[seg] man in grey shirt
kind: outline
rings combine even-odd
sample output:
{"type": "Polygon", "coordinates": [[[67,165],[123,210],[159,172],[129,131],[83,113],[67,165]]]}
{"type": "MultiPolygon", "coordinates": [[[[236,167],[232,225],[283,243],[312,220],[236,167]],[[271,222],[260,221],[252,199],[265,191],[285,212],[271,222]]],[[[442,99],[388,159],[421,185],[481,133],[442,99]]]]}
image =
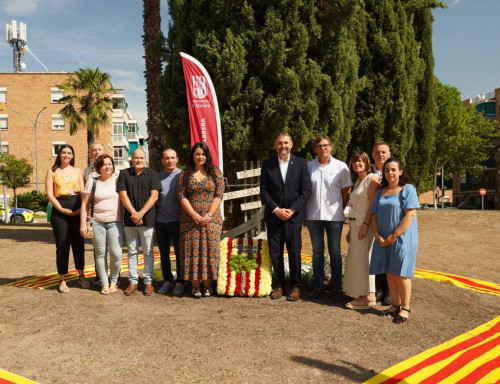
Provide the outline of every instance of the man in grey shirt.
{"type": "Polygon", "coordinates": [[[176,152],[172,149],[167,149],[163,151],[161,160],[165,170],[158,173],[162,188],[156,206],[156,218],[155,225],[157,241],[160,251],[162,273],[164,281],[163,285],[158,291],[158,293],[167,293],[169,289],[174,289],[174,294],[181,295],[185,289],[182,281],[179,277],[180,273],[180,251],[179,247],[180,233],[180,218],[181,208],[179,200],[177,196],[177,189],[179,177],[181,170],[177,168],[178,158],[176,152]],[[170,251],[170,241],[171,239],[174,247],[176,262],[176,272],[177,278],[174,286],[174,278],[171,270],[170,251]]]}

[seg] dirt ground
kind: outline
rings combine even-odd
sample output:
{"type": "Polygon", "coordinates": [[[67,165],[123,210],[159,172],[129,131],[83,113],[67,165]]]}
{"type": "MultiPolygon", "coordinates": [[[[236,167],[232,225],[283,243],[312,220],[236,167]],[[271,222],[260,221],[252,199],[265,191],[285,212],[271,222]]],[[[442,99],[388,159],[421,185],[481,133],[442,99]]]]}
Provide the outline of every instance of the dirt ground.
{"type": "MultiPolygon", "coordinates": [[[[121,293],[102,297],[97,290],[80,290],[75,282],[69,282],[70,294],[59,295],[55,288],[42,290],[7,287],[2,284],[55,271],[55,247],[51,228],[46,223],[18,226],[0,225],[0,368],[41,383],[131,383],[136,382],[177,383],[359,383],[395,364],[487,322],[500,314],[500,298],[463,289],[448,284],[413,278],[412,315],[407,325],[397,325],[373,311],[358,312],[344,309],[344,303],[335,303],[326,295],[317,301],[303,300],[297,303],[268,299],[215,297],[199,300],[184,296],[159,295],[126,297],[121,293]]],[[[418,212],[420,245],[416,267],[497,282],[500,275],[500,211],[422,211],[418,212]]],[[[86,264],[93,263],[91,243],[86,243],[86,264]]],[[[310,253],[309,235],[304,231],[304,252],[310,253]]],[[[154,283],[158,290],[162,281],[154,283]]]]}

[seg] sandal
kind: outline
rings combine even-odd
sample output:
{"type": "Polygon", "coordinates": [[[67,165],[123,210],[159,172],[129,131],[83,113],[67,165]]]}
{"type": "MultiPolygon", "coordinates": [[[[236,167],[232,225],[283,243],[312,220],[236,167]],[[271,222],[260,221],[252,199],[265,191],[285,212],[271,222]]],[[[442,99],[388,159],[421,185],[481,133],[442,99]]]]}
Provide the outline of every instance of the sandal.
{"type": "Polygon", "coordinates": [[[118,290],[118,288],[117,284],[111,283],[109,287],[109,293],[116,293],[118,290]]]}
{"type": "MultiPolygon", "coordinates": [[[[393,321],[396,324],[400,324],[405,323],[408,321],[408,317],[404,317],[399,314],[395,315],[393,321]]],[[[410,309],[408,309],[401,307],[399,312],[403,311],[403,310],[409,313],[411,312],[410,309]]]]}
{"type": "Polygon", "coordinates": [[[359,304],[361,303],[357,299],[350,302],[346,303],[346,308],[356,310],[364,310],[369,309],[377,304],[375,303],[377,302],[369,301],[367,303],[359,304]]]}
{"type": "Polygon", "coordinates": [[[58,292],[61,293],[68,293],[69,291],[69,289],[67,285],[65,280],[61,280],[59,283],[58,288],[58,292]]]}
{"type": "Polygon", "coordinates": [[[213,290],[210,286],[209,288],[205,287],[204,288],[204,292],[203,297],[206,298],[211,297],[213,294],[213,290]]]}
{"type": "Polygon", "coordinates": [[[101,289],[100,294],[103,295],[109,295],[110,291],[108,286],[103,286],[101,289]]]}
{"type": "Polygon", "coordinates": [[[200,287],[193,287],[192,290],[192,294],[193,298],[197,299],[201,299],[202,297],[201,290],[200,292],[200,287]]]}
{"type": "Polygon", "coordinates": [[[81,275],[79,275],[78,283],[83,289],[87,289],[90,288],[90,283],[85,277],[82,273],[81,275]],[[82,279],[83,276],[83,281],[82,279]]]}
{"type": "Polygon", "coordinates": [[[397,316],[401,308],[401,305],[395,306],[397,305],[391,305],[389,308],[389,309],[383,310],[381,311],[381,315],[384,316],[389,316],[393,317],[397,316]],[[390,308],[392,308],[393,307],[397,309],[395,311],[391,311],[390,308]]]}

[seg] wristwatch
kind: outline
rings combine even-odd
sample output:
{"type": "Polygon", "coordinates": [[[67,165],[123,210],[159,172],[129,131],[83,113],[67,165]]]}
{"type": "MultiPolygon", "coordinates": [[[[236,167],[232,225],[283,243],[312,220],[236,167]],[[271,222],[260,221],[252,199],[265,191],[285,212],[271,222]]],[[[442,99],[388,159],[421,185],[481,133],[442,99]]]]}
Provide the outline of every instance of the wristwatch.
{"type": "Polygon", "coordinates": [[[214,214],[210,212],[209,212],[206,214],[210,217],[214,217],[214,214]]]}

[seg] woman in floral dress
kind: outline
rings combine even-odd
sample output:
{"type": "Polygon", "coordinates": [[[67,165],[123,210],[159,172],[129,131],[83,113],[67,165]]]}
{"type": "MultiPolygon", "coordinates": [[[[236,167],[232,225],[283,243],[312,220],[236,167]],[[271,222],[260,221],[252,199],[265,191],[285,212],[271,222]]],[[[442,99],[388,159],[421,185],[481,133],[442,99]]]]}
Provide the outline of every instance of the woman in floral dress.
{"type": "Polygon", "coordinates": [[[196,298],[201,298],[200,284],[202,280],[204,289],[203,297],[209,297],[213,294],[212,287],[212,281],[217,279],[217,275],[219,256],[219,244],[223,222],[220,209],[224,191],[224,182],[222,172],[213,165],[211,153],[206,144],[198,141],[191,149],[186,170],[180,173],[178,188],[178,195],[182,209],[180,221],[180,228],[181,278],[192,282],[192,295],[196,298]]]}

